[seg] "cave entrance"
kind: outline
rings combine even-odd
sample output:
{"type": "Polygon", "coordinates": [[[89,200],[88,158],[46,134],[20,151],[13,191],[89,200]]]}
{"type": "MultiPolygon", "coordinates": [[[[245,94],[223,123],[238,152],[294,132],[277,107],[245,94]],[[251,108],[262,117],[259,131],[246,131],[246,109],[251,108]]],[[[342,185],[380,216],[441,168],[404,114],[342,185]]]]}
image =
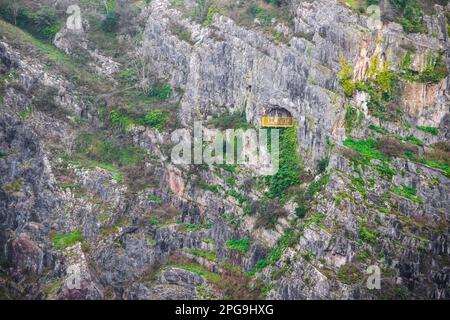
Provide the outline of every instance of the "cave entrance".
{"type": "Polygon", "coordinates": [[[288,127],[292,127],[294,124],[294,119],[289,111],[283,108],[279,107],[272,107],[267,109],[265,113],[262,117],[262,127],[281,127],[283,128],[288,127]]]}

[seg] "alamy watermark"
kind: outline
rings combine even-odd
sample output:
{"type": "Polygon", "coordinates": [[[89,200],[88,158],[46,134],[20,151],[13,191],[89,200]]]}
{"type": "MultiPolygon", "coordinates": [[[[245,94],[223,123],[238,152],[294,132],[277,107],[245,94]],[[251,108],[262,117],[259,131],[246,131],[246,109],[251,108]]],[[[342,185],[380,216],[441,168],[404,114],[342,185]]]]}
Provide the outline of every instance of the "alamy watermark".
{"type": "Polygon", "coordinates": [[[252,167],[259,175],[273,175],[277,173],[279,168],[279,129],[228,129],[224,131],[217,129],[211,129],[204,127],[201,121],[195,121],[193,132],[187,129],[179,129],[174,131],[171,136],[172,142],[176,144],[172,149],[171,156],[172,163],[185,165],[190,164],[216,164],[241,165],[252,167]]]}

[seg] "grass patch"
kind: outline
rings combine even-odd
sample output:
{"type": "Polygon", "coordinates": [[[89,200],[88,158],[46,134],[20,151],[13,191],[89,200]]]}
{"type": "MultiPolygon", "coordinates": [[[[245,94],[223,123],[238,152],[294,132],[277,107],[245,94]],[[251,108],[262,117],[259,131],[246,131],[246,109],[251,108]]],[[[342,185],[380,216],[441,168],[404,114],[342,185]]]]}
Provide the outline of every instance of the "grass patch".
{"type": "Polygon", "coordinates": [[[400,187],[394,187],[392,190],[392,192],[396,194],[407,198],[417,203],[423,203],[423,201],[420,197],[416,195],[417,191],[415,188],[403,185],[400,187]]]}
{"type": "Polygon", "coordinates": [[[54,247],[59,250],[62,250],[75,244],[79,242],[82,242],[83,240],[82,234],[80,230],[74,230],[74,231],[64,234],[57,234],[52,237],[52,242],[54,247]]]}
{"type": "Polygon", "coordinates": [[[226,243],[227,248],[230,250],[238,252],[242,254],[246,254],[248,251],[250,247],[250,243],[249,239],[241,239],[237,240],[228,240],[226,243]]]}
{"type": "Polygon", "coordinates": [[[213,262],[217,262],[218,261],[217,257],[217,253],[215,250],[211,251],[198,249],[195,248],[190,250],[189,253],[195,256],[207,259],[208,260],[213,262]]]}
{"type": "Polygon", "coordinates": [[[439,134],[439,129],[435,127],[423,126],[416,126],[416,128],[426,133],[436,136],[439,134]]]}

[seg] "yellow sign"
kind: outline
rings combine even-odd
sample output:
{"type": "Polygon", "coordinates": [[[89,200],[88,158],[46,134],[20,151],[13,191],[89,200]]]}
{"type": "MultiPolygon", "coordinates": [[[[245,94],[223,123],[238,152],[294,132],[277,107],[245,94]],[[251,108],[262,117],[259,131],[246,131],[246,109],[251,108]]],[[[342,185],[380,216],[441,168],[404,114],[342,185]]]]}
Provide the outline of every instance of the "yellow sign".
{"type": "Polygon", "coordinates": [[[294,125],[293,121],[293,117],[271,117],[263,116],[262,119],[262,126],[265,127],[291,127],[294,125]]]}

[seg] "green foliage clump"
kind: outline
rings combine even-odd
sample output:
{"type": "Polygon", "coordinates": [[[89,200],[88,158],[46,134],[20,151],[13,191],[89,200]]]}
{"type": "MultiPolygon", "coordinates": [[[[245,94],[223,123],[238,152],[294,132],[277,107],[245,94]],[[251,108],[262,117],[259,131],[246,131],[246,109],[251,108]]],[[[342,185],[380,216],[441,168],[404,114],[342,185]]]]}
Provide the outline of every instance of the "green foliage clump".
{"type": "Polygon", "coordinates": [[[435,136],[439,134],[439,129],[435,127],[423,126],[416,126],[416,128],[426,133],[428,133],[435,136]]]}
{"type": "Polygon", "coordinates": [[[114,173],[114,179],[118,181],[122,180],[120,169],[117,166],[121,167],[126,166],[132,166],[137,164],[142,161],[145,155],[145,151],[142,149],[127,145],[128,146],[122,146],[116,142],[111,141],[98,136],[92,133],[81,133],[76,141],[76,152],[75,157],[78,162],[89,167],[99,167],[114,173]]]}
{"type": "Polygon", "coordinates": [[[292,186],[300,184],[301,161],[298,152],[298,147],[297,130],[295,126],[283,129],[282,130],[280,135],[279,156],[279,169],[277,173],[271,177],[267,177],[266,181],[269,185],[268,197],[273,198],[278,197],[282,199],[286,198],[288,188],[292,186]]]}
{"type": "Polygon", "coordinates": [[[150,98],[154,98],[158,100],[163,101],[168,99],[172,96],[173,92],[171,85],[167,83],[165,83],[159,82],[155,84],[151,86],[150,86],[147,93],[150,98]]]}
{"type": "Polygon", "coordinates": [[[218,261],[216,253],[216,251],[212,250],[212,251],[197,249],[196,248],[191,250],[190,249],[189,253],[195,256],[203,258],[209,260],[213,262],[217,262],[218,261]]]}
{"type": "Polygon", "coordinates": [[[358,235],[360,240],[367,243],[372,244],[377,244],[378,242],[378,233],[375,231],[367,227],[368,226],[361,225],[358,231],[358,235]]]}
{"type": "Polygon", "coordinates": [[[56,249],[61,250],[74,245],[75,244],[79,242],[82,242],[83,240],[82,234],[80,230],[75,230],[71,232],[64,234],[57,234],[52,237],[52,241],[53,245],[56,249]]]}
{"type": "Polygon", "coordinates": [[[401,112],[398,108],[392,108],[394,100],[397,96],[399,88],[398,76],[393,71],[389,70],[389,65],[386,61],[382,63],[379,57],[375,56],[372,60],[367,73],[367,79],[364,83],[360,81],[356,83],[356,87],[358,90],[367,92],[369,96],[368,105],[369,112],[373,115],[383,120],[390,121],[397,120],[401,112]]]}
{"type": "Polygon", "coordinates": [[[228,240],[226,243],[228,249],[238,252],[242,254],[246,254],[248,251],[250,247],[250,243],[249,239],[240,239],[238,240],[228,240]]]}
{"type": "Polygon", "coordinates": [[[347,285],[353,285],[359,283],[363,280],[363,273],[358,270],[354,265],[350,264],[345,264],[338,269],[337,276],[339,281],[347,285]]]}
{"type": "Polygon", "coordinates": [[[123,114],[116,110],[112,110],[110,113],[110,120],[113,125],[123,130],[125,130],[129,128],[133,123],[133,119],[123,114]]]}
{"type": "Polygon", "coordinates": [[[350,64],[343,58],[341,58],[340,65],[341,67],[338,76],[339,83],[343,89],[344,93],[347,97],[352,97],[354,91],[356,87],[355,83],[352,81],[353,75],[353,70],[350,64]]]}
{"type": "Polygon", "coordinates": [[[371,124],[368,128],[376,132],[382,134],[386,134],[390,132],[387,129],[371,124]]]}
{"type": "Polygon", "coordinates": [[[375,139],[360,140],[356,140],[349,138],[347,138],[343,143],[344,146],[348,147],[357,151],[365,158],[370,161],[371,159],[386,160],[385,158],[376,148],[378,145],[378,141],[374,140],[375,139]]]}
{"type": "Polygon", "coordinates": [[[203,224],[184,224],[183,227],[185,231],[190,232],[194,232],[206,229],[210,229],[212,225],[210,223],[207,223],[203,224]]]}
{"type": "Polygon", "coordinates": [[[428,54],[425,67],[421,71],[417,72],[411,69],[412,57],[412,51],[408,50],[404,57],[400,66],[401,70],[400,74],[404,78],[408,80],[417,82],[422,83],[433,84],[437,84],[448,76],[448,71],[447,66],[443,58],[443,52],[439,52],[436,54],[432,53],[428,54]]]}
{"type": "Polygon", "coordinates": [[[146,114],[144,118],[139,121],[141,124],[161,130],[165,127],[167,123],[169,118],[169,114],[166,112],[159,109],[156,109],[146,114]]]}
{"type": "Polygon", "coordinates": [[[263,259],[259,260],[256,264],[253,270],[249,272],[250,274],[262,271],[266,267],[274,264],[279,261],[285,249],[294,245],[298,242],[299,234],[295,233],[292,229],[288,229],[284,234],[279,240],[277,246],[271,250],[267,256],[263,259]]]}
{"type": "Polygon", "coordinates": [[[414,188],[403,185],[400,187],[394,187],[392,190],[392,192],[399,195],[407,198],[415,202],[419,203],[423,203],[423,201],[420,197],[415,194],[417,194],[417,190],[414,188]]]}
{"type": "Polygon", "coordinates": [[[158,203],[158,204],[162,203],[162,198],[157,195],[153,194],[149,194],[147,197],[147,199],[149,202],[158,203]]]}
{"type": "Polygon", "coordinates": [[[422,140],[419,139],[413,135],[409,135],[405,137],[404,136],[404,140],[408,142],[412,143],[416,145],[421,146],[424,144],[422,140]]]}
{"type": "Polygon", "coordinates": [[[14,193],[18,192],[22,189],[23,183],[23,181],[19,179],[17,179],[12,182],[12,183],[4,185],[2,188],[5,192],[10,193],[14,193]]]}
{"type": "Polygon", "coordinates": [[[345,118],[344,126],[348,135],[351,134],[351,133],[355,126],[355,123],[357,119],[357,109],[350,105],[346,107],[345,118]]]}
{"type": "Polygon", "coordinates": [[[249,9],[250,14],[258,20],[261,25],[266,26],[270,26],[272,23],[273,17],[272,13],[265,9],[259,6],[254,6],[249,9]]]}
{"type": "Polygon", "coordinates": [[[214,115],[212,119],[208,123],[216,128],[223,130],[230,129],[246,129],[250,128],[250,124],[247,121],[245,112],[231,112],[227,111],[218,115],[214,115]]]}
{"type": "Polygon", "coordinates": [[[14,4],[0,4],[0,17],[39,38],[44,40],[51,41],[60,29],[60,22],[55,10],[47,6],[44,6],[34,13],[26,7],[14,4]]]}
{"type": "Polygon", "coordinates": [[[402,25],[405,32],[412,33],[417,33],[421,32],[421,33],[425,32],[425,28],[423,24],[423,11],[420,4],[417,0],[390,0],[393,5],[397,10],[401,17],[400,22],[402,25]]]}
{"type": "Polygon", "coordinates": [[[208,9],[206,18],[203,24],[205,26],[210,26],[213,22],[214,15],[217,13],[220,13],[220,11],[217,5],[215,4],[211,4],[208,9]]]}

